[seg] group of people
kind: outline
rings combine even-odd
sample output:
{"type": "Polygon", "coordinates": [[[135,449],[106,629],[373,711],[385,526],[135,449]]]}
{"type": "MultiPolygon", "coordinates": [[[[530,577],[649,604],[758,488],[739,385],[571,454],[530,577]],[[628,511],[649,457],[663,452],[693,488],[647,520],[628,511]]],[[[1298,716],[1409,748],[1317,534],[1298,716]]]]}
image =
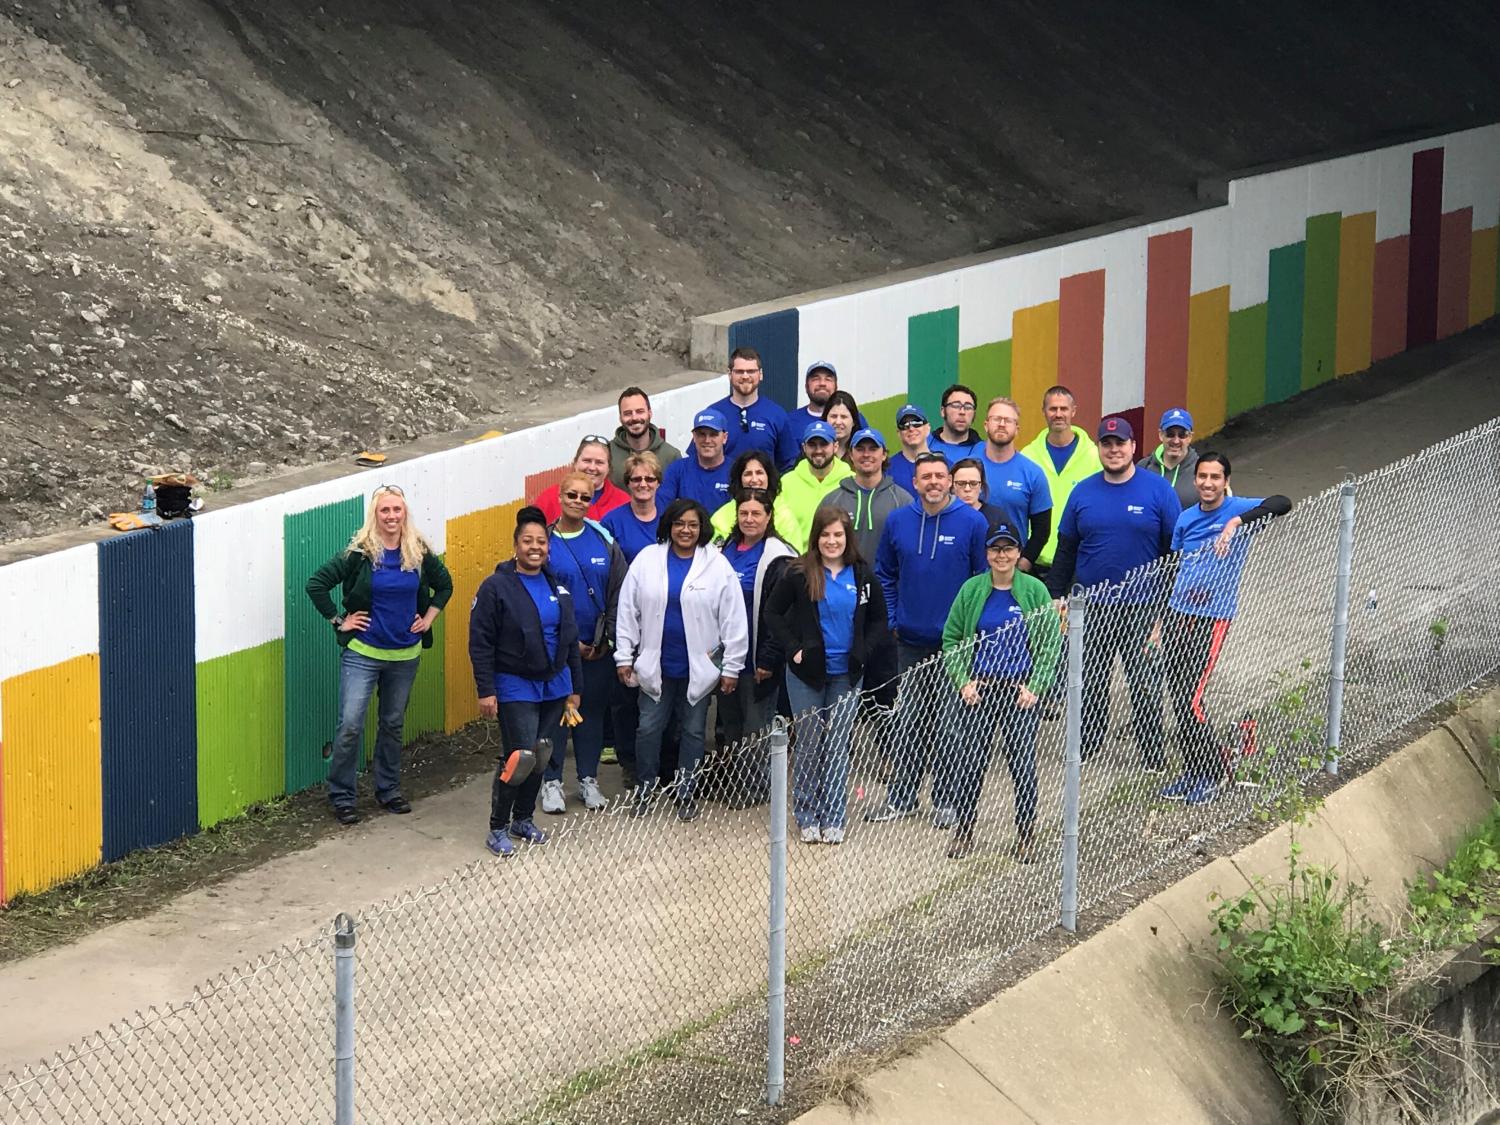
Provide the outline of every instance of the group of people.
{"type": "MultiPolygon", "coordinates": [[[[1082,721],[1084,759],[1100,751],[1108,730],[1109,683],[1117,655],[1124,663],[1135,742],[1145,770],[1165,770],[1162,688],[1171,696],[1183,766],[1160,795],[1197,804],[1212,800],[1226,777],[1224,753],[1203,697],[1232,619],[1249,541],[1238,530],[1290,509],[1289,500],[1234,497],[1227,456],[1195,450],[1191,415],[1177,407],[1162,415],[1157,449],[1141,460],[1130,420],[1107,415],[1090,438],[1067,387],[1050,387],[1041,403],[1046,428],[1021,449],[1021,406],[1005,395],[989,400],[977,432],[978,396],[961,383],[944,390],[937,429],[915,402],[899,409],[895,449],[865,419],[828,361],[805,372],[806,406],[789,411],[762,394],[760,355],[746,346],[731,355],[728,396],[695,413],[686,454],[665,441],[642,388],[621,392],[616,434],[584,436],[567,471],[517,514],[512,552],[474,594],[468,645],[481,714],[498,721],[503,753],[493,782],[488,848],[498,856],[547,839],[534,814],[566,811],[563,770],[570,741],[584,809],[607,806],[598,777],[609,726],[634,815],[645,815],[668,792],[683,823],[700,816],[699,778],[711,700],[718,700],[717,775],[734,777],[724,796],[742,806],[768,797],[762,733],[778,711],[794,717],[792,806],[802,842],[837,845],[845,839],[851,731],[862,700],[897,703],[886,734],[887,794],[863,819],[876,824],[914,816],[929,773],[933,826],[953,832],[946,853],[958,859],[974,850],[978,802],[998,735],[1015,787],[1016,858],[1032,859],[1037,809],[1036,742],[1040,721],[1056,691],[1064,634],[1059,607],[1072,589],[1091,588],[1082,721]],[[1182,551],[1174,572],[1156,561],[1182,551]]],[[[400,488],[377,488],[365,527],[306,584],[342,646],[338,727],[329,768],[328,795],[340,822],[353,823],[355,755],[372,691],[380,695],[374,793],[389,812],[411,810],[399,787],[400,723],[420,652],[452,590],[451,578],[411,523],[400,488]]]]}

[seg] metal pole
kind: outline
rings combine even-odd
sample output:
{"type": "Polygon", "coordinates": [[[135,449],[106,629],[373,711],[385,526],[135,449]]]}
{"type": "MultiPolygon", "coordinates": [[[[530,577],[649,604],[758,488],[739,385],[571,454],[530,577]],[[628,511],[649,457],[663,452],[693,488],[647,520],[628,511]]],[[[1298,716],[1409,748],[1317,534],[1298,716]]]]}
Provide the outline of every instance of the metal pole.
{"type": "Polygon", "coordinates": [[[768,988],[768,1055],[766,1100],[769,1105],[780,1105],[785,1085],[785,1012],[786,956],[788,752],[788,732],[784,719],[777,717],[770,733],[770,836],[769,849],[770,873],[768,988]]]}
{"type": "Polygon", "coordinates": [[[1086,641],[1087,601],[1086,597],[1074,595],[1068,603],[1067,644],[1067,694],[1065,724],[1065,752],[1061,924],[1068,932],[1076,932],[1078,908],[1079,823],[1080,817],[1083,678],[1084,648],[1086,641]]]}
{"type": "Polygon", "coordinates": [[[335,1045],[336,1085],[336,1125],[355,1125],[354,1107],[355,1001],[354,983],[356,938],[354,920],[347,913],[340,913],[335,920],[335,963],[336,1041],[335,1045]]]}
{"type": "Polygon", "coordinates": [[[1356,484],[1350,479],[1340,487],[1339,532],[1336,583],[1330,666],[1330,684],[1327,717],[1325,770],[1330,775],[1338,775],[1338,751],[1340,746],[1345,684],[1349,612],[1352,576],[1352,559],[1354,543],[1356,484]]]}

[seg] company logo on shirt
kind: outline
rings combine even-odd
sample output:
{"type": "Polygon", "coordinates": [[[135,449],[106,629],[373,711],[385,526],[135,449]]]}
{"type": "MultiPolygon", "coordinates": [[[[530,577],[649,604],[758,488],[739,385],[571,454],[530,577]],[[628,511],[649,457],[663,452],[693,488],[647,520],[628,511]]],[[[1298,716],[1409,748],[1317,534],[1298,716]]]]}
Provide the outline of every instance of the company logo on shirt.
{"type": "Polygon", "coordinates": [[[1024,482],[1020,481],[1007,479],[1005,482],[1005,486],[1012,490],[1019,491],[1024,490],[1025,486],[1024,482]]]}
{"type": "Polygon", "coordinates": [[[1145,510],[1143,505],[1127,504],[1127,512],[1131,514],[1143,514],[1145,510]]]}
{"type": "Polygon", "coordinates": [[[762,431],[767,430],[767,425],[764,421],[751,419],[748,424],[751,430],[762,431]]]}
{"type": "Polygon", "coordinates": [[[722,494],[727,496],[729,491],[729,486],[727,481],[715,482],[713,486],[716,493],[722,494]]]}
{"type": "Polygon", "coordinates": [[[956,541],[957,537],[953,535],[938,534],[937,540],[940,545],[953,545],[956,541]]]}
{"type": "Polygon", "coordinates": [[[602,567],[606,565],[607,561],[606,557],[592,556],[589,559],[590,564],[597,567],[602,567]]]}

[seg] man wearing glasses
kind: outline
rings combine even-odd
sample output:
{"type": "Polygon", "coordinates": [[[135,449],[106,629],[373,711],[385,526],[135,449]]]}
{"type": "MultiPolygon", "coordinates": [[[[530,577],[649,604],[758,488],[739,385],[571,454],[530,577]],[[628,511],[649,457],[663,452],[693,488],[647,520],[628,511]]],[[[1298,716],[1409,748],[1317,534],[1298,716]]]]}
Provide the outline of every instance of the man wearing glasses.
{"type": "Polygon", "coordinates": [[[617,403],[620,423],[610,444],[610,481],[623,489],[626,485],[626,460],[632,453],[647,452],[653,453],[662,469],[683,456],[679,450],[665,440],[660,430],[653,424],[651,406],[647,393],[638,386],[630,386],[620,393],[617,403]]]}
{"type": "Polygon", "coordinates": [[[759,448],[773,457],[780,471],[786,472],[798,458],[798,436],[792,432],[792,424],[787,412],[778,404],[758,393],[763,375],[759,353],[752,347],[739,347],[731,354],[729,374],[731,394],[706,408],[720,414],[728,425],[725,458],[731,461],[746,448],[759,448]]]}
{"type": "Polygon", "coordinates": [[[988,404],[985,422],[986,441],[977,458],[983,468],[985,483],[985,500],[1002,511],[1007,524],[1021,535],[1022,556],[1017,566],[1028,573],[1051,533],[1053,502],[1048,480],[1034,462],[1020,455],[1015,445],[1019,424],[1019,407],[1011,397],[997,396],[988,404]]]}
{"type": "Polygon", "coordinates": [[[714,407],[698,412],[693,421],[693,451],[666,467],[657,497],[657,505],[664,509],[680,498],[695,500],[710,512],[715,511],[729,499],[729,475],[730,463],[725,451],[728,429],[723,414],[714,407]]]}
{"type": "Polygon", "coordinates": [[[895,456],[891,457],[886,471],[898,486],[914,495],[913,473],[918,456],[929,450],[930,427],[925,413],[915,404],[907,403],[900,408],[895,416],[900,445],[895,456]]]}
{"type": "Polygon", "coordinates": [[[974,450],[985,439],[972,429],[976,411],[977,397],[972,389],[961,384],[954,384],[945,390],[941,399],[942,424],[937,433],[929,438],[928,446],[933,452],[942,453],[950,466],[967,457],[975,455],[974,450]]]}
{"type": "Polygon", "coordinates": [[[1189,412],[1182,408],[1173,408],[1166,411],[1161,417],[1158,433],[1160,443],[1152,453],[1139,462],[1139,467],[1162,476],[1172,485],[1185,510],[1198,503],[1199,495],[1196,482],[1196,469],[1199,457],[1198,451],[1191,445],[1194,434],[1193,420],[1189,412]]]}

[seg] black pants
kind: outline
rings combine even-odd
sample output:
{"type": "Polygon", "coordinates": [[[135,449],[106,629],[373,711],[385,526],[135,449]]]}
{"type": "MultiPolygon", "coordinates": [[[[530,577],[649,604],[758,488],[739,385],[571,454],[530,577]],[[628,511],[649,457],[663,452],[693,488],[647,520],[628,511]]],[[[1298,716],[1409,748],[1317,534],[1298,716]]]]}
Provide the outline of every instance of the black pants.
{"type": "Polygon", "coordinates": [[[1087,610],[1086,645],[1083,672],[1082,757],[1086,760],[1103,747],[1109,724],[1109,687],[1116,655],[1123,661],[1129,692],[1132,732],[1142,764],[1153,769],[1163,764],[1162,682],[1158,658],[1145,649],[1158,612],[1153,604],[1090,603],[1087,610]]]}
{"type": "Polygon", "coordinates": [[[1029,838],[1035,821],[1037,805],[1036,744],[1040,715],[1040,703],[1024,710],[1017,705],[1018,684],[1010,681],[994,681],[980,685],[980,701],[972,707],[961,699],[957,702],[959,739],[954,749],[956,755],[953,768],[955,794],[956,830],[971,833],[977,818],[977,812],[997,730],[1002,734],[1007,763],[1016,790],[1015,821],[1019,837],[1029,838]]]}
{"type": "Polygon", "coordinates": [[[1222,777],[1225,767],[1215,726],[1205,706],[1204,696],[1230,625],[1229,620],[1189,615],[1170,610],[1163,628],[1163,656],[1166,663],[1166,680],[1175,715],[1186,775],[1199,780],[1216,780],[1222,777]]]}
{"type": "Polygon", "coordinates": [[[512,822],[528,820],[533,816],[546,764],[542,754],[528,777],[518,785],[512,785],[502,780],[501,775],[512,751],[518,749],[536,749],[539,737],[555,732],[564,710],[565,697],[539,703],[521,702],[502,702],[499,706],[499,723],[502,751],[493,782],[490,821],[490,830],[505,830],[512,822]]]}

